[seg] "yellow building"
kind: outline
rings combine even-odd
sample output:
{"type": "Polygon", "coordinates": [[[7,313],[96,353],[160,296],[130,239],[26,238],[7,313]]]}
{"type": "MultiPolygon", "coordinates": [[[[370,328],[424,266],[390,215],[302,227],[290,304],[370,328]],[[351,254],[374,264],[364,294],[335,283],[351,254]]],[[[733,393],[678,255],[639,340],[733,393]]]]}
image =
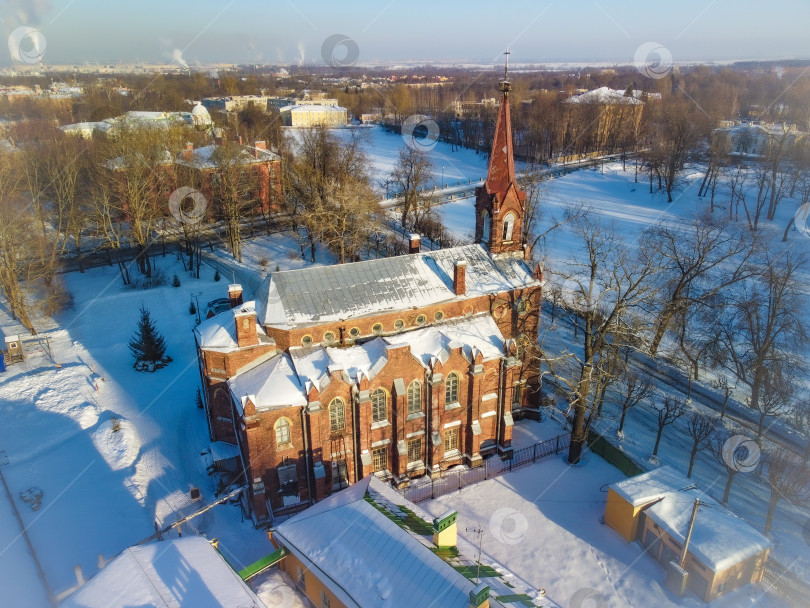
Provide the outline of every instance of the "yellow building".
{"type": "Polygon", "coordinates": [[[422,608],[426,606],[445,608],[519,608],[544,604],[531,602],[537,590],[521,587],[522,581],[512,574],[503,575],[488,566],[477,567],[476,563],[461,553],[456,546],[457,512],[451,511],[430,521],[427,515],[375,476],[368,476],[352,486],[336,493],[279,525],[271,534],[272,541],[283,551],[279,567],[290,576],[299,590],[318,608],[422,608]]]}
{"type": "Polygon", "coordinates": [[[680,563],[685,540],[696,498],[700,501],[685,559],[684,568],[688,574],[687,587],[701,599],[707,602],[751,582],[760,582],[771,547],[770,541],[745,522],[698,489],[692,481],[667,466],[612,484],[609,488],[604,521],[629,542],[639,540],[650,555],[667,567],[670,562],[680,563]]]}

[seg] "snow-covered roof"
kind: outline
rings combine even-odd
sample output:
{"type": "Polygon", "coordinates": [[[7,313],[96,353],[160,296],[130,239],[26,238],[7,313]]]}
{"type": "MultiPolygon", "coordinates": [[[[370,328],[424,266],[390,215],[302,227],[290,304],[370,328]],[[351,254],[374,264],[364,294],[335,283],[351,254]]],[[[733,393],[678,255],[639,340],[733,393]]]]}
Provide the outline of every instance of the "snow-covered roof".
{"type": "Polygon", "coordinates": [[[378,338],[365,343],[347,348],[316,347],[293,347],[289,349],[292,360],[301,382],[312,381],[321,390],[328,384],[330,370],[344,370],[352,381],[357,381],[360,375],[373,379],[386,364],[388,348],[404,345],[408,345],[412,354],[427,368],[434,357],[444,361],[453,347],[461,346],[465,355],[471,360],[474,348],[481,352],[485,360],[503,356],[504,338],[491,316],[483,314],[468,318],[450,321],[438,325],[378,338]]]}
{"type": "Polygon", "coordinates": [[[298,113],[311,112],[322,112],[345,113],[348,111],[345,107],[321,104],[297,104],[280,107],[279,112],[294,112],[298,113]]]}
{"type": "Polygon", "coordinates": [[[340,602],[350,607],[365,608],[394,608],[416,606],[440,606],[450,608],[464,608],[469,606],[469,593],[474,587],[473,583],[432,552],[429,547],[392,521],[364,498],[370,486],[378,488],[384,484],[371,475],[356,484],[329,497],[279,525],[272,536],[309,567],[318,571],[316,577],[333,581],[326,584],[340,602]]]}
{"type": "Polygon", "coordinates": [[[131,606],[165,608],[175,608],[179,606],[192,606],[199,608],[230,606],[244,608],[263,608],[264,605],[205,538],[195,536],[186,536],[182,538],[151,543],[126,549],[60,605],[64,608],[108,608],[131,606]]]}
{"type": "Polygon", "coordinates": [[[695,523],[689,547],[689,553],[715,572],[720,572],[770,547],[771,542],[747,523],[696,487],[692,481],[668,466],[664,466],[649,472],[612,484],[610,488],[635,507],[656,503],[644,510],[647,516],[664,529],[673,538],[682,544],[685,539],[695,499],[700,499],[701,505],[695,523]]]}
{"type": "Polygon", "coordinates": [[[229,385],[238,402],[243,404],[245,399],[250,398],[258,410],[289,406],[302,406],[307,404],[302,385],[287,354],[280,353],[229,380],[229,385]]]}
{"type": "MultiPolygon", "coordinates": [[[[184,159],[182,151],[176,156],[176,164],[199,169],[217,169],[219,166],[216,159],[216,151],[221,147],[215,143],[210,145],[192,149],[192,158],[189,160],[184,159]]],[[[239,157],[238,159],[240,164],[249,164],[260,163],[279,160],[281,158],[272,151],[245,145],[241,145],[239,151],[239,157]]]]}
{"type": "Polygon", "coordinates": [[[639,98],[643,93],[639,91],[632,91],[633,96],[625,96],[625,92],[606,87],[603,87],[574,96],[566,100],[566,103],[579,104],[628,105],[642,105],[645,103],[639,98]]]}
{"type": "Polygon", "coordinates": [[[387,311],[407,310],[453,300],[471,298],[539,284],[520,257],[492,257],[482,245],[474,244],[447,249],[339,265],[272,273],[257,290],[256,301],[257,320],[262,324],[283,329],[317,323],[354,319],[387,311]],[[466,261],[466,296],[456,296],[453,290],[453,268],[455,261],[466,261]]]}

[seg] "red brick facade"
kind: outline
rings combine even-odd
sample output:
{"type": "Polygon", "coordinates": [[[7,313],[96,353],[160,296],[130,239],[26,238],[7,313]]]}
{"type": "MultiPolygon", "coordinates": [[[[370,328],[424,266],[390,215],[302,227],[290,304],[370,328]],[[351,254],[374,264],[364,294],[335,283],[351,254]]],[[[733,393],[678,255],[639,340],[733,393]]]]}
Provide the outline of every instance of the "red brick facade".
{"type": "MultiPolygon", "coordinates": [[[[234,349],[199,350],[211,438],[240,446],[245,480],[252,484],[254,518],[260,524],[281,513],[306,506],[372,473],[384,476],[401,486],[417,475],[433,475],[458,464],[477,466],[489,455],[511,453],[513,410],[532,403],[538,377],[526,353],[528,346],[537,342],[543,281],[538,268],[522,288],[485,293],[471,283],[465,260],[458,258],[452,268],[452,298],[441,303],[365,315],[344,321],[308,322],[286,329],[270,326],[257,329],[255,312],[240,302],[232,311],[234,349]],[[320,379],[300,377],[301,371],[292,371],[303,386],[296,404],[257,408],[250,395],[237,398],[227,382],[251,362],[290,355],[291,365],[317,345],[351,348],[379,337],[484,318],[491,317],[503,338],[503,352],[491,352],[486,360],[479,349],[451,341],[440,357],[432,356],[427,364],[412,352],[410,343],[385,342],[384,364],[374,366],[373,373],[356,372],[354,376],[332,364],[320,379]]],[[[476,240],[488,247],[491,254],[518,255],[523,251],[522,229],[524,196],[514,181],[507,90],[504,95],[495,142],[508,142],[508,154],[493,155],[490,177],[476,195],[476,240]],[[490,213],[489,238],[483,238],[483,212],[490,213]],[[512,213],[511,234],[504,235],[503,221],[512,213]]],[[[418,236],[412,235],[411,254],[418,252],[418,236]]]]}

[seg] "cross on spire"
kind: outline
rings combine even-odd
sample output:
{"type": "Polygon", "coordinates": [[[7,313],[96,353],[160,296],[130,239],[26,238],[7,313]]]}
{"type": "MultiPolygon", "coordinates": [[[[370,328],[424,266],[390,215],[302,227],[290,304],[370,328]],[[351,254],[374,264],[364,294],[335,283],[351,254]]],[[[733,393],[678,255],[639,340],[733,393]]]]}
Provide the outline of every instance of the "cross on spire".
{"type": "Polygon", "coordinates": [[[508,63],[509,55],[512,53],[508,50],[508,46],[504,53],[505,57],[505,61],[504,76],[503,80],[506,81],[508,80],[508,63]]]}

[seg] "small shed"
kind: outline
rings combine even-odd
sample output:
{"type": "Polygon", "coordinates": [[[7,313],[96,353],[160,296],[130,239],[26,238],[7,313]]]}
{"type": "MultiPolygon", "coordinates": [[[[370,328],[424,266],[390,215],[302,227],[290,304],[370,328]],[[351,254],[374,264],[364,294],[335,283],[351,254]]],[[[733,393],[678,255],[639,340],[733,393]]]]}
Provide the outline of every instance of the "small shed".
{"type": "Polygon", "coordinates": [[[3,339],[2,345],[4,362],[9,365],[18,362],[24,361],[25,355],[22,341],[20,336],[16,334],[12,335],[6,335],[0,330],[0,335],[3,339]]]}
{"type": "Polygon", "coordinates": [[[704,601],[709,602],[726,593],[751,582],[761,581],[772,543],[747,523],[696,487],[695,483],[670,467],[666,466],[613,484],[609,488],[604,522],[616,530],[629,542],[639,540],[650,555],[666,567],[671,562],[680,561],[695,499],[700,499],[700,504],[685,560],[685,569],[688,574],[688,588],[704,601]]]}

